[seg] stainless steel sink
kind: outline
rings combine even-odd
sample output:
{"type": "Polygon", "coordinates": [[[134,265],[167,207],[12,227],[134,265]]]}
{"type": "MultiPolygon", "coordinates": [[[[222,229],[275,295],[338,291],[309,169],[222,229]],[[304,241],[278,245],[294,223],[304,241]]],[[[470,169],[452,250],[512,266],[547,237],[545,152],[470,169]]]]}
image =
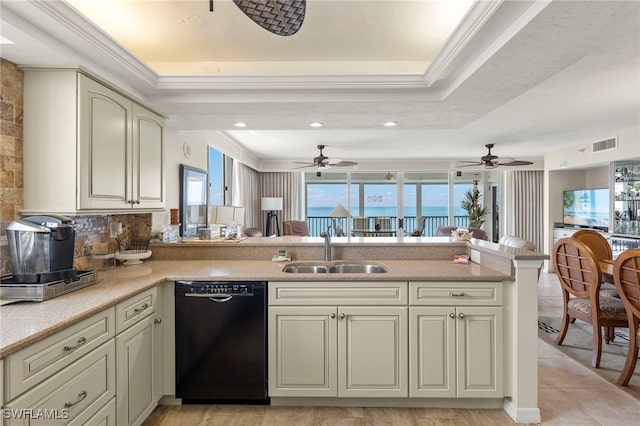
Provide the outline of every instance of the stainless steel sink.
{"type": "Polygon", "coordinates": [[[389,271],[385,266],[380,264],[364,263],[342,263],[340,264],[332,265],[329,269],[329,273],[365,273],[369,274],[374,273],[385,273],[389,271]]]}
{"type": "Polygon", "coordinates": [[[384,273],[388,272],[387,267],[381,264],[373,262],[324,262],[316,263],[305,262],[301,263],[292,263],[287,265],[283,268],[283,272],[290,273],[363,273],[367,274],[376,273],[384,273]]]}
{"type": "Polygon", "coordinates": [[[296,264],[291,264],[284,267],[282,271],[289,273],[327,273],[329,268],[325,265],[318,265],[296,264]]]}

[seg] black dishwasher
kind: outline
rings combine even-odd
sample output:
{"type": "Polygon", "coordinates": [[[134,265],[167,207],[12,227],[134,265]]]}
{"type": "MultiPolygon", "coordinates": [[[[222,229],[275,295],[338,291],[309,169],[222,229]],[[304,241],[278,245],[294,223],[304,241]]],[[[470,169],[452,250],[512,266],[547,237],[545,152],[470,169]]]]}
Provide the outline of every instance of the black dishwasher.
{"type": "Polygon", "coordinates": [[[183,403],[240,403],[265,404],[269,403],[267,391],[267,355],[266,351],[267,319],[266,282],[232,282],[177,281],[175,287],[175,351],[176,397],[181,398],[183,403]]]}

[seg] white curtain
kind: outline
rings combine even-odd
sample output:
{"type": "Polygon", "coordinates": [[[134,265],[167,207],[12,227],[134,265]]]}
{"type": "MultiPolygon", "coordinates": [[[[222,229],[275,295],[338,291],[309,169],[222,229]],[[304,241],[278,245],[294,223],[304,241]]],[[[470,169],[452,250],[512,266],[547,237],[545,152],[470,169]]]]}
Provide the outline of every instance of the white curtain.
{"type": "MultiPolygon", "coordinates": [[[[296,172],[264,172],[260,174],[260,181],[261,189],[259,201],[261,197],[281,197],[283,200],[283,212],[276,212],[282,233],[282,222],[292,220],[305,220],[304,193],[304,177],[302,173],[296,172]]],[[[262,212],[262,224],[266,224],[267,211],[262,212]]]]}
{"type": "Polygon", "coordinates": [[[506,199],[505,207],[501,213],[506,223],[506,235],[512,235],[529,240],[536,244],[536,249],[542,252],[544,248],[543,213],[543,187],[544,175],[543,171],[533,170],[507,172],[506,199]]]}
{"type": "Polygon", "coordinates": [[[245,227],[252,227],[261,229],[260,197],[259,172],[234,159],[233,161],[232,192],[232,205],[245,207],[245,227]]]}

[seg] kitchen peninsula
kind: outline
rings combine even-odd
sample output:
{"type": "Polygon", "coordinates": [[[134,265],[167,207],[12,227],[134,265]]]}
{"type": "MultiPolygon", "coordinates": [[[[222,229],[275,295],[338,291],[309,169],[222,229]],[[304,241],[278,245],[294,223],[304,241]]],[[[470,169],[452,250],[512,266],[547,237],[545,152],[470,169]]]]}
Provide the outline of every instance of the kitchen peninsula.
{"type": "MultiPolygon", "coordinates": [[[[306,307],[317,302],[299,299],[294,302],[280,300],[277,294],[293,294],[301,288],[363,288],[363,295],[372,287],[396,286],[396,300],[387,302],[404,314],[399,329],[410,330],[411,335],[402,335],[398,388],[367,397],[366,392],[344,393],[336,391],[335,396],[315,397],[286,388],[288,384],[270,380],[272,404],[302,404],[315,403],[375,405],[412,404],[425,406],[472,407],[503,407],[516,422],[539,422],[537,370],[537,285],[538,269],[547,255],[476,240],[461,242],[442,237],[334,238],[333,245],[333,260],[363,260],[379,262],[389,268],[387,273],[290,274],[282,271],[285,262],[272,262],[279,249],[285,249],[294,262],[323,259],[323,239],[307,237],[279,237],[275,238],[253,238],[231,242],[196,241],[179,243],[152,243],[152,259],[136,266],[120,266],[111,270],[99,272],[100,284],[41,303],[0,306],[0,356],[4,362],[5,384],[10,370],[10,357],[99,313],[116,307],[116,323],[118,307],[157,287],[158,294],[149,299],[158,304],[155,313],[162,313],[164,367],[161,375],[159,396],[174,395],[172,372],[174,332],[172,320],[173,296],[173,280],[261,280],[269,282],[269,302],[270,320],[294,303],[306,307]],[[448,390],[452,396],[430,395],[424,384],[429,380],[419,373],[422,367],[416,357],[421,348],[410,342],[418,335],[412,328],[435,307],[447,307],[458,309],[444,315],[459,324],[466,320],[469,330],[478,327],[485,333],[490,323],[496,332],[487,347],[496,349],[492,356],[496,371],[474,372],[448,390]],[[473,260],[469,265],[453,264],[451,258],[465,253],[473,260]],[[491,386],[478,386],[477,380],[486,380],[491,386]]],[[[3,405],[11,400],[10,389],[4,388],[3,405]]],[[[270,379],[279,376],[270,362],[270,379]]],[[[455,362],[473,353],[459,354],[455,362]]],[[[270,357],[275,349],[270,336],[270,357]]],[[[336,299],[333,303],[340,309],[341,301],[336,299]]],[[[478,359],[479,366],[488,360],[478,359]]]]}

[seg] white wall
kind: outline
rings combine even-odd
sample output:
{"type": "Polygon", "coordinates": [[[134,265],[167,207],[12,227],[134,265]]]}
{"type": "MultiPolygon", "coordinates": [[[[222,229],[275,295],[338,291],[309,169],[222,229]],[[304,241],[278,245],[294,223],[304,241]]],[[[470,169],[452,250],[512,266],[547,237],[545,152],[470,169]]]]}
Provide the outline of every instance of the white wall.
{"type": "Polygon", "coordinates": [[[164,135],[165,139],[165,175],[167,203],[165,212],[154,213],[152,217],[152,225],[153,229],[161,228],[164,223],[168,223],[168,211],[172,208],[179,208],[179,195],[180,191],[179,166],[183,164],[206,170],[208,169],[208,146],[212,146],[226,155],[237,159],[250,167],[257,169],[258,161],[249,153],[221,132],[213,131],[185,131],[173,129],[168,125],[165,129],[164,135]],[[190,155],[185,154],[185,146],[189,146],[186,150],[190,151],[190,155]]]}
{"type": "Polygon", "coordinates": [[[616,135],[611,135],[593,139],[576,146],[545,153],[545,192],[546,196],[544,212],[545,232],[544,252],[551,254],[553,246],[553,225],[557,222],[562,222],[562,201],[563,191],[567,189],[574,189],[610,187],[609,176],[609,164],[614,161],[636,158],[640,158],[640,128],[624,130],[618,133],[618,149],[595,153],[591,152],[591,143],[616,135]]]}

